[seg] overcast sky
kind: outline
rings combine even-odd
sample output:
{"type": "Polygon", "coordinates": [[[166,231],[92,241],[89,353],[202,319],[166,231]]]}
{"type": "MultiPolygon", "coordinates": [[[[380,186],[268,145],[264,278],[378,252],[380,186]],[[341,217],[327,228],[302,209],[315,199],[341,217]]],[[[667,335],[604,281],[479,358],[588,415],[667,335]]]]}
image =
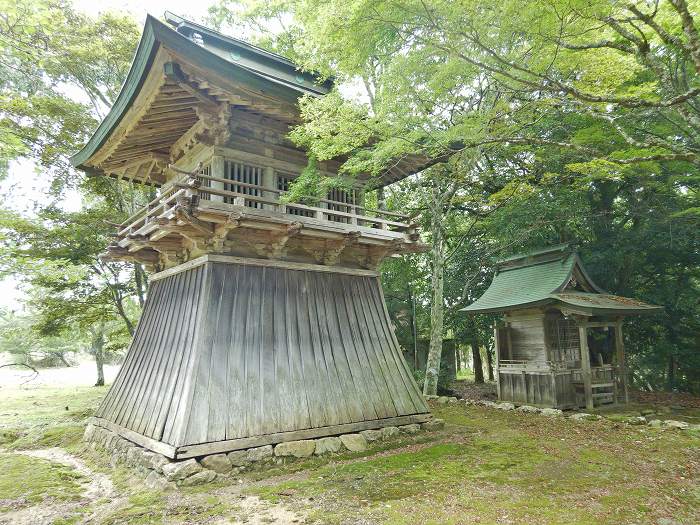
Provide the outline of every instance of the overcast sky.
{"type": "MultiPolygon", "coordinates": [[[[200,0],[196,2],[181,0],[73,0],[75,7],[91,15],[97,15],[100,11],[111,10],[123,11],[132,14],[140,25],[144,22],[147,14],[162,18],[164,12],[168,10],[184,17],[199,20],[207,14],[207,10],[216,0],[200,0]]],[[[32,162],[24,161],[11,164],[8,177],[0,186],[3,195],[7,196],[6,205],[25,214],[31,214],[35,201],[45,203],[45,197],[48,187],[47,181],[36,174],[32,162]]],[[[14,279],[8,278],[0,282],[0,306],[18,309],[23,295],[14,279]]],[[[80,208],[80,199],[76,194],[69,194],[61,204],[65,209],[74,210],[80,208]]]]}

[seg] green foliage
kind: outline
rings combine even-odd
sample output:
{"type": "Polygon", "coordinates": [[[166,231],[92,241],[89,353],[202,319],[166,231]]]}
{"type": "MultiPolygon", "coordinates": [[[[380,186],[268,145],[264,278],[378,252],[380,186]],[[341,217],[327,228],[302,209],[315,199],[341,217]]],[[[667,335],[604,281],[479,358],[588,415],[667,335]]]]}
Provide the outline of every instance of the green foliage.
{"type": "MultiPolygon", "coordinates": [[[[697,357],[699,280],[698,273],[698,118],[691,94],[697,81],[700,50],[686,23],[694,17],[683,2],[652,5],[591,2],[520,2],[454,2],[289,0],[272,4],[250,1],[242,9],[224,0],[212,12],[220,23],[268,27],[262,44],[285,50],[306,67],[336,78],[338,89],[322,99],[306,98],[302,103],[303,122],[290,135],[319,161],[342,155],[344,173],[378,175],[401,158],[450,159],[442,177],[460,182],[444,213],[442,229],[448,245],[445,272],[446,328],[463,341],[490,345],[492,316],[467,318],[458,310],[478,297],[491,280],[494,260],[524,250],[566,241],[578,242],[595,278],[608,290],[666,306],[664,315],[632,321],[627,332],[627,347],[638,387],[697,389],[700,367],[697,357]],[[361,91],[351,99],[344,93],[361,91]]],[[[430,328],[431,260],[425,256],[411,256],[403,261],[389,261],[382,267],[388,305],[401,344],[411,347],[414,324],[423,338],[430,328]]],[[[433,227],[428,188],[431,174],[405,182],[389,194],[390,209],[419,211],[419,224],[427,234],[433,227]]],[[[310,171],[298,188],[299,194],[318,192],[320,177],[310,171]]]]}
{"type": "Polygon", "coordinates": [[[37,320],[27,315],[20,315],[6,310],[0,312],[0,353],[5,353],[13,356],[16,362],[36,367],[43,366],[68,366],[70,362],[70,355],[82,350],[83,342],[77,333],[75,337],[68,338],[61,336],[44,336],[37,328],[37,320]]]}
{"type": "Polygon", "coordinates": [[[94,20],[74,10],[68,0],[19,2],[15,0],[0,0],[0,11],[4,15],[0,24],[0,49],[3,59],[0,65],[0,160],[7,161],[26,155],[35,159],[54,176],[54,189],[61,190],[66,184],[75,185],[77,173],[70,168],[67,159],[80,148],[115,97],[128,69],[138,33],[135,23],[128,17],[105,12],[94,20]]]}
{"type": "Polygon", "coordinates": [[[135,287],[132,267],[100,262],[97,257],[109,240],[110,229],[104,220],[116,221],[131,212],[138,201],[144,201],[144,192],[113,181],[97,181],[86,179],[69,165],[68,158],[80,149],[111,105],[128,70],[138,36],[138,27],[130,17],[107,12],[93,18],[76,11],[68,0],[19,2],[15,0],[0,0],[0,54],[3,58],[0,62],[0,176],[4,175],[13,159],[30,159],[39,167],[42,177],[50,180],[53,196],[59,199],[68,187],[79,190],[85,206],[81,212],[67,213],[58,205],[50,204],[52,196],[35,205],[36,216],[22,215],[3,209],[0,213],[0,271],[18,276],[28,296],[27,313],[14,327],[5,322],[1,340],[7,349],[25,335],[29,341],[15,346],[12,353],[31,355],[62,347],[61,353],[85,348],[86,334],[96,326],[105,326],[109,348],[117,352],[125,347],[124,333],[131,333],[139,309],[131,297],[144,294],[141,286],[135,287]]]}

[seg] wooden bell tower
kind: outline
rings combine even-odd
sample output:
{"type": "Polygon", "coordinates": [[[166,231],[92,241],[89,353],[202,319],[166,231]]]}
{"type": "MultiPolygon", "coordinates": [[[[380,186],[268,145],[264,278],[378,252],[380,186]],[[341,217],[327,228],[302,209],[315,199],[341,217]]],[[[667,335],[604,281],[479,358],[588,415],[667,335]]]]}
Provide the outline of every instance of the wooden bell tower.
{"type": "MultiPolygon", "coordinates": [[[[322,96],[331,88],[284,58],[168,14],[169,27],[149,16],[130,73],[114,106],[85,147],[72,159],[75,165],[89,173],[157,186],[157,197],[121,224],[105,259],[140,262],[152,273],[148,299],[123,367],[97,413],[97,423],[137,443],[173,458],[185,458],[287,441],[425,421],[431,416],[403,359],[386,310],[376,267],[385,257],[425,249],[407,216],[365,207],[363,195],[369,181],[361,177],[320,199],[288,204],[282,197],[307,163],[306,155],[287,140],[289,129],[299,121],[298,98],[303,95],[322,96]]],[[[388,184],[416,171],[408,161],[401,161],[374,186],[388,184]]],[[[320,171],[336,177],[340,161],[321,162],[320,171]]]]}

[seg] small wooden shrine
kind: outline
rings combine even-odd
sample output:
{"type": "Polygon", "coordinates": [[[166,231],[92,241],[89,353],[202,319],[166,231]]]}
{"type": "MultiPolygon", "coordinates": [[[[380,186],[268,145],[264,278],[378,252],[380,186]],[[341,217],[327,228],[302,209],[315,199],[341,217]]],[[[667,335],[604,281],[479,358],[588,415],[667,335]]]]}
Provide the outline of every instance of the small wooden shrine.
{"type": "MultiPolygon", "coordinates": [[[[424,249],[408,216],[364,207],[363,192],[399,180],[417,169],[404,159],[378,179],[359,178],[313,202],[286,203],[282,196],[308,163],[307,156],[286,138],[291,127],[300,122],[298,100],[302,95],[323,96],[332,87],[279,56],[166,13],[167,25],[149,16],[130,71],[115,104],[84,148],[72,159],[75,165],[93,176],[107,176],[155,186],[157,197],[120,225],[104,257],[109,260],[140,262],[152,273],[148,299],[123,367],[97,413],[96,424],[171,458],[185,458],[288,441],[426,421],[429,411],[404,361],[389,320],[376,268],[385,257],[424,249]]],[[[322,173],[336,177],[341,160],[319,163],[322,173]]]]}
{"type": "Polygon", "coordinates": [[[622,327],[625,316],[654,313],[663,308],[632,299],[608,294],[599,288],[587,274],[578,255],[566,244],[508,258],[499,262],[492,284],[478,300],[462,310],[471,313],[504,313],[504,321],[495,325],[496,383],[499,400],[563,409],[585,407],[589,409],[602,403],[629,402],[622,327]]]}

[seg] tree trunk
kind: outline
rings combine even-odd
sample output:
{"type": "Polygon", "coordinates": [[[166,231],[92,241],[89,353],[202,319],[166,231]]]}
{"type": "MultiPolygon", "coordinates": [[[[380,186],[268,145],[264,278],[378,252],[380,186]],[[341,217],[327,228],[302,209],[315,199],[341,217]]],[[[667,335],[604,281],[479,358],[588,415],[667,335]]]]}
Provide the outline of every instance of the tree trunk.
{"type": "Polygon", "coordinates": [[[480,352],[479,345],[479,341],[476,335],[472,338],[471,345],[473,362],[474,374],[474,380],[475,384],[484,384],[483,367],[480,352]]]}
{"type": "Polygon", "coordinates": [[[135,282],[138,300],[140,307],[143,309],[145,301],[145,288],[147,284],[146,281],[146,275],[140,263],[134,263],[134,272],[135,282]]]}
{"type": "Polygon", "coordinates": [[[444,311],[443,307],[445,250],[443,224],[443,201],[438,188],[433,188],[433,195],[431,224],[432,242],[432,274],[431,278],[432,290],[431,318],[430,341],[426,367],[425,381],[423,391],[424,395],[436,395],[441,361],[443,334],[444,311]]]}
{"type": "Polygon", "coordinates": [[[671,391],[675,389],[676,385],[677,373],[677,360],[675,354],[671,354],[668,356],[667,377],[667,389],[671,391]]]}
{"type": "Polygon", "coordinates": [[[386,210],[385,192],[383,187],[381,187],[376,190],[377,194],[377,208],[380,210],[386,210]]]}
{"type": "Polygon", "coordinates": [[[71,367],[71,365],[67,360],[63,352],[52,352],[49,354],[57,358],[67,367],[71,367]]]}
{"type": "Polygon", "coordinates": [[[105,343],[104,332],[104,325],[100,323],[93,332],[92,345],[91,351],[93,354],[95,359],[97,374],[97,380],[94,386],[104,386],[105,382],[104,375],[104,347],[105,343]]]}
{"type": "Polygon", "coordinates": [[[487,364],[488,378],[489,381],[494,381],[493,358],[493,351],[494,351],[493,347],[486,349],[487,364]]]}
{"type": "Polygon", "coordinates": [[[123,301],[120,296],[115,302],[117,308],[117,312],[124,322],[130,334],[133,338],[135,332],[133,324],[126,313],[123,305],[123,301]]]}

